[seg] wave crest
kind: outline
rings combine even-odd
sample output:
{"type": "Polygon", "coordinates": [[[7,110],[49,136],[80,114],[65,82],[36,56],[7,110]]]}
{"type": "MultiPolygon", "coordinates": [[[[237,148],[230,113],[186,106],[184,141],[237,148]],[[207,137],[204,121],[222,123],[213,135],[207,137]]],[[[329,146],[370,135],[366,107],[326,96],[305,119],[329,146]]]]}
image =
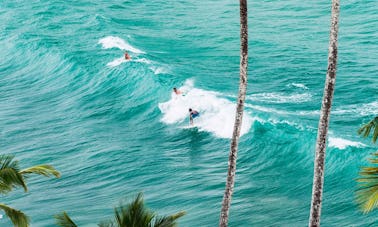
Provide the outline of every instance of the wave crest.
{"type": "Polygon", "coordinates": [[[122,50],[126,50],[135,53],[140,54],[144,54],[145,52],[134,47],[129,44],[124,40],[118,37],[112,36],[107,36],[107,37],[100,39],[98,43],[101,44],[104,49],[117,48],[122,50]]]}
{"type": "MultiPolygon", "coordinates": [[[[167,124],[177,124],[184,129],[189,123],[188,108],[192,108],[200,112],[200,116],[194,120],[194,125],[200,130],[209,132],[220,138],[231,138],[232,136],[235,117],[235,106],[236,104],[226,99],[218,97],[217,93],[196,88],[193,85],[193,81],[187,80],[184,86],[179,88],[185,94],[178,96],[173,93],[169,102],[159,103],[159,108],[163,114],[161,121],[167,124]]],[[[243,117],[243,122],[241,130],[241,136],[245,134],[250,130],[253,120],[251,116],[245,111],[243,117]]]]}

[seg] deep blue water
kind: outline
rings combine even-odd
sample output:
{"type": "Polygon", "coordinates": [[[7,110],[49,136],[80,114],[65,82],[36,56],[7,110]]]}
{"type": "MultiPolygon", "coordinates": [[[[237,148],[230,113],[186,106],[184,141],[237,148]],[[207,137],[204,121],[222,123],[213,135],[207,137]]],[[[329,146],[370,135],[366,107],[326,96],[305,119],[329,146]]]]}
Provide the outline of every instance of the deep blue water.
{"type": "MultiPolygon", "coordinates": [[[[28,214],[31,218],[33,226],[54,226],[53,215],[65,210],[81,226],[92,226],[112,216],[114,207],[124,198],[130,198],[142,191],[148,206],[160,214],[169,214],[183,210],[188,214],[179,220],[180,226],[217,226],[226,178],[229,144],[233,124],[239,77],[239,7],[237,1],[103,1],[15,1],[3,0],[0,4],[0,152],[14,154],[23,167],[46,163],[54,165],[62,174],[61,179],[47,179],[39,176],[29,178],[29,193],[17,190],[1,198],[3,202],[28,214]],[[202,114],[195,122],[196,128],[189,128],[187,110],[191,106],[202,114]],[[174,86],[186,93],[184,97],[175,97],[171,92],[174,86]],[[125,50],[133,56],[131,61],[122,60],[125,50]]],[[[311,199],[314,148],[327,63],[331,1],[267,1],[249,1],[249,81],[243,126],[239,149],[235,189],[230,215],[230,226],[307,226],[311,199]]],[[[374,0],[360,1],[341,1],[338,66],[336,88],[332,110],[326,162],[325,186],[321,222],[323,226],[375,226],[378,221],[377,211],[363,216],[353,198],[359,167],[367,163],[366,158],[376,149],[369,139],[361,139],[356,132],[360,125],[378,114],[378,64],[378,48],[376,40],[378,36],[378,2],[374,0]]],[[[0,226],[11,226],[9,220],[5,216],[0,221],[0,226]]]]}

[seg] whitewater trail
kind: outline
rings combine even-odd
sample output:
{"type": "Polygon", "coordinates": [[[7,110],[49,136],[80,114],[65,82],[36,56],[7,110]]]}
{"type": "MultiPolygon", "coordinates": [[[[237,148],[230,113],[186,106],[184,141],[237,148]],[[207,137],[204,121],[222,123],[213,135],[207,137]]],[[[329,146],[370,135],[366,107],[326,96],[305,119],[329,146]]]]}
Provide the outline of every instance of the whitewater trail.
{"type": "MultiPolygon", "coordinates": [[[[233,131],[235,116],[235,103],[223,98],[220,98],[216,92],[208,91],[193,87],[193,80],[187,80],[183,86],[179,88],[185,94],[177,96],[176,94],[172,93],[171,99],[167,102],[159,103],[159,108],[163,114],[161,121],[167,124],[175,124],[182,128],[187,128],[189,121],[188,109],[191,108],[198,111],[200,113],[200,117],[194,119],[194,125],[201,131],[209,132],[220,138],[231,138],[233,131]]],[[[245,134],[250,130],[253,120],[253,119],[248,113],[244,112],[243,121],[241,132],[241,136],[245,134]]]]}
{"type": "Polygon", "coordinates": [[[141,50],[136,48],[131,45],[124,40],[118,37],[112,36],[107,36],[107,37],[100,39],[98,43],[101,44],[104,49],[117,48],[123,50],[132,52],[138,54],[144,54],[146,53],[141,50]]]}
{"type": "Polygon", "coordinates": [[[124,57],[123,52],[121,56],[117,58],[116,58],[112,61],[107,63],[106,66],[110,67],[112,68],[120,65],[124,63],[136,62],[145,64],[149,66],[149,69],[153,71],[155,75],[168,72],[167,71],[167,70],[159,64],[150,60],[146,58],[139,58],[139,55],[143,54],[147,54],[145,52],[133,46],[123,39],[119,37],[112,36],[108,36],[104,38],[101,38],[98,42],[98,44],[101,44],[103,49],[108,49],[115,48],[119,49],[123,51],[128,51],[132,59],[127,61],[124,57]]]}

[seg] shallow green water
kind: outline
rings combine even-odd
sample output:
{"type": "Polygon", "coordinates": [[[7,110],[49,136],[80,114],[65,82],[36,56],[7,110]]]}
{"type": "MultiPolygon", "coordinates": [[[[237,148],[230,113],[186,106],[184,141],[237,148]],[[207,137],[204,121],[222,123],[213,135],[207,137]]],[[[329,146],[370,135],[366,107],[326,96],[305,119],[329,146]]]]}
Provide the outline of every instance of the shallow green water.
{"type": "MultiPolygon", "coordinates": [[[[143,191],[148,206],[162,214],[168,214],[185,209],[188,214],[179,220],[180,226],[217,226],[226,176],[229,144],[234,116],[234,102],[238,90],[239,62],[239,7],[236,1],[126,1],[120,2],[98,1],[5,1],[0,2],[0,134],[1,152],[15,154],[24,167],[42,163],[51,163],[62,172],[62,179],[30,178],[28,194],[18,190],[3,198],[4,202],[26,212],[32,219],[32,226],[54,226],[53,215],[65,209],[80,226],[91,226],[110,217],[119,200],[143,191]],[[187,110],[190,106],[199,110],[202,116],[196,120],[197,129],[188,128],[187,110]],[[171,91],[172,87],[178,87],[187,94],[183,97],[173,97],[171,91]],[[129,51],[133,59],[129,62],[122,61],[124,50],[129,51]]],[[[239,150],[236,183],[231,211],[230,226],[306,226],[308,221],[312,184],[314,144],[327,65],[328,38],[330,17],[330,1],[309,2],[296,0],[292,1],[249,1],[249,82],[245,116],[239,150]]],[[[329,136],[321,226],[374,226],[378,220],[376,212],[363,216],[354,201],[355,180],[360,166],[366,163],[366,157],[375,149],[370,142],[356,135],[357,128],[377,114],[377,67],[378,48],[376,44],[378,21],[377,2],[373,0],[361,2],[348,0],[341,2],[338,73],[329,136]]],[[[0,226],[10,226],[8,219],[0,219],[0,226]]]]}

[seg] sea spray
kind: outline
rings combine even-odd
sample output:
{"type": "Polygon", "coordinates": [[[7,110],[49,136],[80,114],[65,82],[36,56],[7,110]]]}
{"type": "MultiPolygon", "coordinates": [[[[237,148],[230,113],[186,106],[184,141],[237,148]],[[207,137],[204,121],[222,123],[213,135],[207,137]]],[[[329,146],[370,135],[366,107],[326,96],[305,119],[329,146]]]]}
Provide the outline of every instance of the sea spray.
{"type": "MultiPolygon", "coordinates": [[[[231,138],[235,116],[235,104],[228,100],[217,96],[217,93],[200,89],[194,87],[192,81],[188,80],[183,87],[180,87],[179,90],[183,91],[185,95],[177,95],[173,93],[169,102],[159,103],[159,108],[163,114],[161,121],[167,124],[176,124],[180,127],[185,127],[188,125],[189,117],[188,109],[191,108],[200,112],[200,116],[194,120],[194,125],[200,130],[209,132],[220,138],[231,138]]],[[[243,121],[243,126],[241,130],[241,135],[246,134],[250,129],[253,121],[251,116],[246,111],[243,121]]]]}

